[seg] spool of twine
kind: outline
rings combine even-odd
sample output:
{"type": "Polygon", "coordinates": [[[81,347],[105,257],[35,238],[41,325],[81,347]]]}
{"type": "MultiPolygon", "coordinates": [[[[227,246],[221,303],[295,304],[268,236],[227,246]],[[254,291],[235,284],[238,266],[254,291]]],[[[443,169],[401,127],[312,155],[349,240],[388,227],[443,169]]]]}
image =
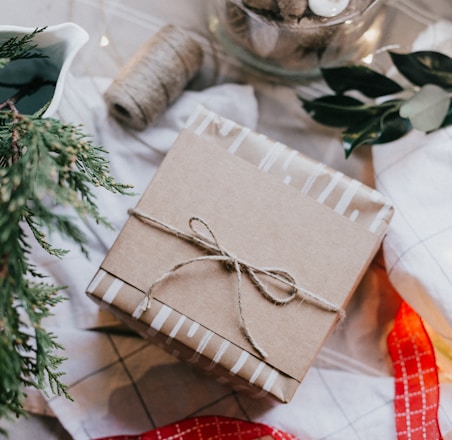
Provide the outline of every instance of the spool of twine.
{"type": "Polygon", "coordinates": [[[138,130],[142,130],[155,121],[180,95],[189,82],[200,69],[203,58],[203,52],[201,46],[189,36],[187,32],[169,23],[161,29],[146,43],[135,54],[121,70],[104,95],[110,115],[126,126],[138,130]]]}

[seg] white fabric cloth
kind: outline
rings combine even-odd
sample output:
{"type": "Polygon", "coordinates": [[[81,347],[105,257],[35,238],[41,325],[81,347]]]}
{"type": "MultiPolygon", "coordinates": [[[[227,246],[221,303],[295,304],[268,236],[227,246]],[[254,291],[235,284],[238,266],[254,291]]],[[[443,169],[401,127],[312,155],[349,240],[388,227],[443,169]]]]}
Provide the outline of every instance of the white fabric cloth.
{"type": "Polygon", "coordinates": [[[434,329],[452,341],[452,276],[452,183],[450,179],[450,171],[452,164],[452,132],[449,128],[429,135],[412,134],[396,145],[389,145],[375,149],[374,158],[378,189],[396,204],[397,208],[384,247],[390,278],[399,292],[434,329]]]}
{"type": "MultiPolygon", "coordinates": [[[[384,245],[385,256],[391,281],[399,292],[432,327],[452,344],[452,184],[450,177],[452,163],[452,128],[448,127],[429,134],[413,131],[408,136],[394,142],[373,148],[373,155],[377,188],[391,200],[397,208],[384,245]]],[[[452,22],[441,21],[425,30],[413,44],[413,50],[438,50],[452,57],[452,22]]]]}

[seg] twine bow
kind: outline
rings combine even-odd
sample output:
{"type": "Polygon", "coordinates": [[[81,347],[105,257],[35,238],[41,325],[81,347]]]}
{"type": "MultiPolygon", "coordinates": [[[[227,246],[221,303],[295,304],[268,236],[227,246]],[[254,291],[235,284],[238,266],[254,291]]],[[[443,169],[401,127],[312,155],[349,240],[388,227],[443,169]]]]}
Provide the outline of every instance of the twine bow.
{"type": "Polygon", "coordinates": [[[285,305],[299,298],[303,301],[307,301],[327,311],[338,313],[342,319],[346,315],[342,308],[308,290],[298,286],[294,277],[286,271],[278,268],[259,268],[238,257],[226,249],[220,244],[210,226],[202,219],[198,217],[192,217],[188,220],[191,233],[186,233],[181,230],[137,210],[129,209],[129,213],[144,223],[149,224],[181,239],[194,244],[206,250],[208,254],[192,258],[175,265],[160,277],[154,281],[146,292],[140,306],[141,310],[145,311],[150,308],[152,299],[156,286],[171,276],[179,269],[195,262],[216,261],[224,264],[227,268],[235,273],[237,281],[237,294],[240,324],[240,328],[249,342],[262,358],[269,356],[259,345],[251,333],[243,312],[242,293],[242,276],[246,275],[257,289],[267,300],[276,305],[285,305]],[[261,280],[260,276],[266,276],[276,281],[288,289],[286,297],[282,298],[275,296],[261,280]],[[204,233],[197,229],[197,225],[204,228],[204,233]]]}

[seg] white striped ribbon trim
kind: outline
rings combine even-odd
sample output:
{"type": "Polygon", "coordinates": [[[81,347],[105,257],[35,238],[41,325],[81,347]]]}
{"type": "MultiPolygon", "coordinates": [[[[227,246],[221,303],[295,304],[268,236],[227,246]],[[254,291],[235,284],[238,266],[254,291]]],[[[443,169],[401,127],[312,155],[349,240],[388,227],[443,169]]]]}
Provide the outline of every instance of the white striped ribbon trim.
{"type": "Polygon", "coordinates": [[[340,182],[344,175],[342,172],[338,171],[334,173],[333,177],[329,183],[326,187],[318,197],[317,200],[318,202],[323,204],[327,198],[338,184],[340,182]]]}
{"type": "Polygon", "coordinates": [[[230,369],[230,373],[236,375],[246,363],[250,355],[248,352],[243,351],[234,366],[230,369]]]}
{"type": "Polygon", "coordinates": [[[201,136],[206,129],[214,119],[215,115],[214,114],[209,112],[205,117],[198,127],[195,130],[195,134],[199,136],[201,136]]]}
{"type": "Polygon", "coordinates": [[[272,147],[261,161],[258,167],[260,169],[265,172],[268,172],[277,160],[282,151],[286,148],[283,144],[282,144],[278,142],[272,145],[272,147]]]}
{"type": "Polygon", "coordinates": [[[106,272],[104,270],[100,269],[97,273],[94,278],[91,282],[87,289],[88,294],[89,293],[93,293],[94,291],[99,285],[105,277],[106,276],[106,272]]]}
{"type": "Polygon", "coordinates": [[[291,183],[292,179],[293,178],[289,175],[288,175],[284,177],[283,182],[284,184],[289,185],[291,183]]]}
{"type": "Polygon", "coordinates": [[[258,367],[257,367],[249,381],[252,384],[254,384],[258,378],[262,371],[265,365],[265,363],[263,362],[259,362],[258,367]]]}
{"type": "Polygon", "coordinates": [[[120,280],[115,278],[111,285],[109,287],[106,291],[102,298],[103,301],[109,304],[112,304],[122,286],[124,285],[123,281],[120,280]]]}
{"type": "Polygon", "coordinates": [[[338,214],[343,215],[361,186],[360,182],[356,180],[352,180],[349,184],[347,188],[342,195],[340,199],[336,205],[334,209],[338,214]]]}
{"type": "Polygon", "coordinates": [[[279,375],[278,371],[274,370],[272,370],[263,387],[263,390],[267,392],[268,392],[271,390],[279,375]]]}
{"type": "Polygon", "coordinates": [[[288,168],[293,159],[298,155],[298,152],[295,150],[291,150],[286,159],[284,162],[282,167],[285,172],[288,168]]]}
{"type": "Polygon", "coordinates": [[[212,369],[214,365],[214,364],[218,364],[225,353],[229,347],[230,346],[230,342],[226,340],[224,340],[221,344],[213,359],[212,360],[212,369]]]}
{"type": "Polygon", "coordinates": [[[152,321],[150,325],[151,327],[157,331],[160,331],[164,324],[167,320],[171,314],[172,310],[171,308],[165,305],[163,305],[157,314],[152,321]]]}
{"type": "Polygon", "coordinates": [[[235,154],[242,143],[251,130],[248,128],[243,127],[240,133],[231,144],[228,149],[228,153],[235,154]]]}
{"type": "Polygon", "coordinates": [[[202,354],[205,349],[210,341],[214,334],[212,331],[208,330],[207,330],[205,334],[199,343],[197,348],[196,351],[197,353],[202,354]]]}
{"type": "Polygon", "coordinates": [[[392,207],[388,204],[386,203],[379,212],[372,223],[369,227],[369,231],[375,233],[380,225],[381,225],[382,220],[388,213],[392,207]]]}
{"type": "Polygon", "coordinates": [[[144,309],[143,309],[141,301],[140,301],[136,307],[133,313],[132,312],[132,317],[135,319],[140,319],[143,313],[144,313],[144,309]]]}
{"type": "Polygon", "coordinates": [[[304,185],[301,190],[302,193],[308,193],[309,191],[312,187],[315,181],[326,166],[322,163],[318,163],[316,168],[314,171],[309,177],[304,185]]]}
{"type": "Polygon", "coordinates": [[[194,336],[197,332],[200,327],[200,324],[196,322],[193,322],[187,334],[188,337],[190,338],[194,337],[194,336]]]}
{"type": "Polygon", "coordinates": [[[200,355],[201,355],[207,346],[210,340],[214,334],[211,330],[207,330],[203,337],[201,339],[196,349],[193,354],[188,360],[189,362],[193,363],[197,363],[199,360],[200,355]]]}
{"type": "Polygon", "coordinates": [[[185,315],[181,315],[179,319],[176,324],[171,331],[167,340],[168,345],[172,339],[174,339],[177,334],[185,321],[187,319],[185,315]]]}
{"type": "Polygon", "coordinates": [[[186,128],[188,128],[193,125],[196,120],[200,114],[203,110],[203,108],[202,106],[198,106],[193,114],[189,117],[184,126],[186,128]]]}
{"type": "Polygon", "coordinates": [[[350,214],[349,219],[355,223],[358,218],[360,213],[359,210],[356,209],[350,214]]]}
{"type": "MultiPolygon", "coordinates": [[[[381,224],[382,220],[387,214],[391,207],[392,206],[387,203],[386,202],[374,219],[372,223],[369,227],[368,230],[371,232],[375,232],[381,224]]],[[[376,202],[380,202],[384,201],[382,194],[375,190],[373,190],[371,195],[371,199],[376,202]]]]}
{"type": "Polygon", "coordinates": [[[236,125],[233,121],[229,120],[225,120],[222,125],[220,129],[220,134],[223,136],[227,136],[232,130],[236,125]]]}

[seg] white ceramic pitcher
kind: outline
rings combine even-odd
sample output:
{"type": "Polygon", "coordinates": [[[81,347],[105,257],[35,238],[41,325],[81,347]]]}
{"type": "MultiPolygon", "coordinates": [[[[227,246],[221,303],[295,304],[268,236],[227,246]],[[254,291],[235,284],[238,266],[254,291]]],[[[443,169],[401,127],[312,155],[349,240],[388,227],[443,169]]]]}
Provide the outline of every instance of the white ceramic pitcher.
{"type": "MultiPolygon", "coordinates": [[[[74,23],[68,22],[45,28],[42,32],[36,34],[32,42],[37,45],[36,50],[42,53],[46,57],[13,61],[0,70],[0,103],[14,95],[17,90],[14,85],[27,84],[34,78],[38,77],[53,84],[40,87],[37,91],[24,98],[16,105],[21,113],[31,114],[37,111],[50,101],[50,103],[42,117],[50,117],[56,112],[62,97],[65,80],[70,67],[77,53],[88,40],[88,33],[82,28],[74,23]]],[[[34,28],[0,25],[0,45],[12,37],[18,37],[33,32],[34,28]]]]}

